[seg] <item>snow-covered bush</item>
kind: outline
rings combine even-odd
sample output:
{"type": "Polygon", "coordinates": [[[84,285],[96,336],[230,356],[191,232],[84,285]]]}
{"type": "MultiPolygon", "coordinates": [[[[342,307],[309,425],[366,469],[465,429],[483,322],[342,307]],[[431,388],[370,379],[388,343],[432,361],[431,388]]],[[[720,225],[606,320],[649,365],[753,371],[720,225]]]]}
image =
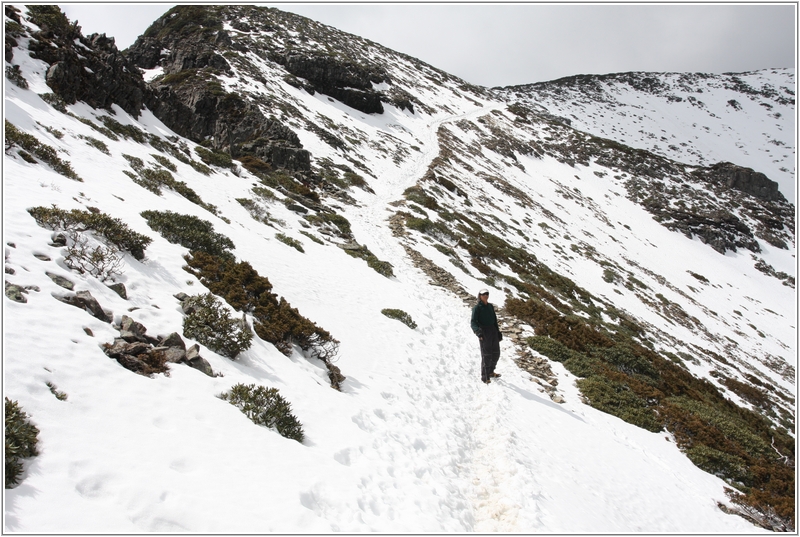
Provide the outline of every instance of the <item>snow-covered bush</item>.
{"type": "Polygon", "coordinates": [[[285,437],[303,443],[304,433],[301,424],[291,412],[291,405],[280,394],[277,388],[267,388],[263,386],[247,385],[239,383],[232,387],[230,391],[222,394],[220,398],[227,401],[238,408],[252,421],[258,425],[276,429],[278,433],[285,437]]]}
{"type": "Polygon", "coordinates": [[[75,230],[68,231],[66,253],[64,262],[69,268],[82,274],[89,273],[102,281],[111,280],[122,273],[123,260],[117,248],[101,244],[93,246],[90,242],[90,238],[75,230]]]}
{"type": "Polygon", "coordinates": [[[221,355],[234,359],[239,353],[249,348],[252,342],[252,333],[244,321],[232,318],[230,313],[213,294],[208,293],[187,298],[183,306],[188,315],[184,318],[183,329],[184,336],[194,339],[221,355]]]}
{"type": "Polygon", "coordinates": [[[61,160],[54,148],[46,144],[42,143],[34,136],[21,131],[6,119],[5,124],[5,150],[8,151],[14,147],[19,147],[21,156],[30,162],[37,162],[33,157],[37,158],[47,164],[56,172],[71,179],[78,181],[83,181],[73,169],[70,163],[61,160]]]}
{"type": "Polygon", "coordinates": [[[39,429],[30,422],[27,414],[22,410],[17,402],[5,397],[5,489],[19,483],[19,477],[23,470],[21,459],[38,455],[37,445],[39,429]]]}

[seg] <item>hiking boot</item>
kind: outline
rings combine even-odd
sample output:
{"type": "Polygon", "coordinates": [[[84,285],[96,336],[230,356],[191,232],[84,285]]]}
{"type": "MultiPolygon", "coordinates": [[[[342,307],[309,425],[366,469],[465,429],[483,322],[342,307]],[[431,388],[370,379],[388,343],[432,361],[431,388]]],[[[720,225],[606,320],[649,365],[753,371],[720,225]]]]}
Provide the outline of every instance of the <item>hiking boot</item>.
{"type": "Polygon", "coordinates": [[[491,381],[488,379],[483,381],[485,384],[489,384],[491,381]]]}
{"type": "Polygon", "coordinates": [[[497,373],[493,373],[489,376],[497,378],[502,376],[500,375],[502,374],[497,373]]]}

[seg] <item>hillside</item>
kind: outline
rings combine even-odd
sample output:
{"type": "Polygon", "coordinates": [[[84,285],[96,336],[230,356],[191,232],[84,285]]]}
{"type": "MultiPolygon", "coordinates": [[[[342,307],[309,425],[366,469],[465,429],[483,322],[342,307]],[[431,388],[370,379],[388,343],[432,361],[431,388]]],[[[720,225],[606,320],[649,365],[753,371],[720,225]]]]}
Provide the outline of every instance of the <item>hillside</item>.
{"type": "MultiPolygon", "coordinates": [[[[705,119],[733,98],[725,85],[704,77],[703,108],[684,106],[666,137],[676,136],[680,154],[649,146],[650,124],[638,131],[611,117],[608,95],[634,95],[609,78],[600,96],[595,84],[577,80],[495,90],[474,86],[424,63],[366,40],[279,10],[244,6],[180,6],[163,15],[125,52],[104,35],[86,36],[52,6],[6,7],[4,390],[38,428],[38,455],[25,460],[19,483],[5,490],[5,532],[546,532],[744,532],[794,530],[795,318],[795,209],[784,188],[794,156],[793,130],[783,120],[768,136],[731,139],[709,151],[709,138],[727,129],[705,119]],[[498,309],[502,334],[500,379],[482,385],[477,342],[469,327],[470,310],[483,286],[498,309]],[[258,426],[232,403],[237,385],[276,388],[294,419],[258,426]],[[787,153],[779,183],[765,160],[747,160],[738,143],[757,156],[778,145],[787,153]],[[710,132],[690,140],[688,125],[697,122],[710,132]]],[[[767,70],[742,76],[794,95],[794,72],[767,70]]],[[[745,126],[765,121],[766,110],[739,97],[745,126]]],[[[644,118],[664,103],[662,94],[639,92],[644,118]]],[[[675,76],[648,74],[665,88],[675,76]]]]}

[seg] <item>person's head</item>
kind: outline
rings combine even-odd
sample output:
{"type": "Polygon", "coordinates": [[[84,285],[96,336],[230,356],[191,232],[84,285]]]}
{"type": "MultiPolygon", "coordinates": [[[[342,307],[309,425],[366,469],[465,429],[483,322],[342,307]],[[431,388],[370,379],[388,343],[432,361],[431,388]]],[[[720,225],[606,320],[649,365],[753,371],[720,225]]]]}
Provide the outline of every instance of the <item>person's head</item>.
{"type": "Polygon", "coordinates": [[[484,289],[479,290],[478,297],[479,301],[486,303],[488,302],[489,293],[488,289],[484,289]]]}

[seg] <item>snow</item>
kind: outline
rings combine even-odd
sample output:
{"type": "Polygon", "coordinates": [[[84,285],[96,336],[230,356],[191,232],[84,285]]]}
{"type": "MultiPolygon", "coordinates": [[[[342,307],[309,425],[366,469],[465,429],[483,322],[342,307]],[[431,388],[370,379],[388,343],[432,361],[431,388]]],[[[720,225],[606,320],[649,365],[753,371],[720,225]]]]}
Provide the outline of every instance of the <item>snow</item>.
{"type": "MultiPolygon", "coordinates": [[[[330,532],[753,533],[760,530],[740,518],[722,513],[716,502],[726,502],[723,481],[694,467],[666,433],[650,433],[582,404],[573,376],[553,362],[566,403],[556,405],[512,360],[512,344],[504,339],[498,370],[503,377],[488,385],[480,383],[478,345],[469,328],[469,308],[447,290],[431,286],[390,233],[386,220],[395,201],[422,176],[437,152],[437,127],[481,116],[500,106],[487,100],[479,107],[453,94],[440,97],[440,111],[433,117],[388,108],[383,118],[365,117],[325,97],[285,87],[308,108],[367,133],[372,140],[382,131],[421,148],[398,165],[365,145],[361,149],[379,178],[370,182],[376,195],[353,191],[361,206],[343,208],[358,241],[395,268],[389,280],[331,244],[318,245],[299,234],[300,222],[287,211],[285,232],[303,242],[303,254],[274,239],[275,230],[254,221],[234,199],[247,195],[256,178],[218,170],[208,178],[179,162],[177,176],[231,220],[230,225],[168,190],[161,198],[139,187],[124,174],[126,153],[148,161],[155,149],[129,141],[105,139],[112,156],[101,154],[76,136],[100,136],[87,126],[50,108],[39,97],[41,64],[15,55],[33,88],[27,91],[6,83],[5,118],[46,143],[61,146],[83,182],[76,182],[6,152],[3,170],[4,199],[3,236],[8,282],[39,287],[28,292],[25,305],[3,299],[4,395],[19,402],[40,430],[40,455],[29,461],[21,484],[5,492],[4,531],[14,533],[326,533],[330,532]],[[169,376],[142,377],[122,368],[99,348],[119,335],[113,327],[51,297],[65,292],[44,271],[68,277],[113,313],[115,324],[126,314],[145,325],[152,336],[181,330],[183,316],[174,294],[206,291],[183,267],[186,249],[162,239],[139,214],[143,209],[172,210],[206,219],[236,244],[235,254],[271,280],[276,292],[342,342],[336,364],[347,378],[340,393],[330,388],[323,363],[295,353],[288,358],[260,338],[234,361],[201,347],[201,354],[221,376],[212,378],[183,365],[172,365],[169,376]],[[52,232],[38,227],[25,209],[52,204],[64,209],[97,207],[154,239],[143,262],[125,256],[126,301],[95,279],[67,269],[60,249],[49,245],[52,232]],[[237,383],[275,386],[291,404],[306,433],[303,445],[255,424],[218,396],[237,383]],[[384,308],[402,308],[418,323],[414,330],[379,313],[384,308]],[[37,126],[37,122],[66,133],[60,142],[37,126]],[[69,395],[66,401],[55,399],[46,382],[69,395]]],[[[721,256],[662,227],[624,198],[605,195],[619,187],[580,169],[582,196],[604,201],[612,220],[637,230],[636,236],[613,230],[620,244],[607,240],[606,255],[622,255],[674,273],[678,288],[696,284],[685,268],[731,283],[727,288],[704,288],[699,302],[721,313],[744,287],[785,319],[767,328],[776,341],[791,341],[795,321],[783,287],[754,271],[748,256],[721,256]],[[641,237],[658,244],[682,244],[682,255],[644,242],[641,237]]],[[[557,182],[576,173],[554,161],[522,158],[529,174],[509,174],[508,181],[537,193],[541,202],[568,203],[556,194],[557,182]]],[[[148,111],[135,120],[116,107],[115,119],[164,136],[175,135],[148,111]]],[[[591,275],[577,264],[570,268],[592,289],[605,286],[595,266],[591,275]]],[[[301,133],[304,146],[319,156],[330,150],[308,133],[301,133]]],[[[68,109],[83,118],[102,114],[79,102],[68,109]]],[[[654,316],[630,297],[621,303],[636,315],[654,316]]],[[[460,279],[469,290],[486,285],[463,273],[460,279]]],[[[448,265],[435,249],[419,244],[427,256],[448,265]]],[[[502,304],[504,292],[491,286],[491,301],[502,304]]],[[[507,200],[513,219],[527,214],[507,200]]],[[[563,262],[541,247],[544,262],[563,262]]],[[[766,252],[770,261],[787,253],[766,252]]]]}

